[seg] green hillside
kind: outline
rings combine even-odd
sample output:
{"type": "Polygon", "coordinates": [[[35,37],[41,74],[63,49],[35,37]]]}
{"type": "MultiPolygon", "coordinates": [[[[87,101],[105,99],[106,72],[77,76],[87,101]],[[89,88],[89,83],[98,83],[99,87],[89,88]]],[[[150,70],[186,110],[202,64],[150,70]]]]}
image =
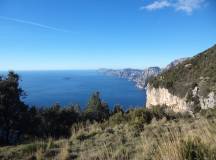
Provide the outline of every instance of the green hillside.
{"type": "Polygon", "coordinates": [[[183,97],[193,89],[197,86],[199,89],[199,95],[205,97],[207,96],[209,92],[213,91],[216,92],[216,45],[207,50],[195,56],[190,59],[183,62],[183,63],[179,64],[173,68],[170,69],[161,74],[160,76],[156,77],[148,82],[156,88],[160,87],[164,87],[166,88],[172,93],[178,96],[183,97]]]}

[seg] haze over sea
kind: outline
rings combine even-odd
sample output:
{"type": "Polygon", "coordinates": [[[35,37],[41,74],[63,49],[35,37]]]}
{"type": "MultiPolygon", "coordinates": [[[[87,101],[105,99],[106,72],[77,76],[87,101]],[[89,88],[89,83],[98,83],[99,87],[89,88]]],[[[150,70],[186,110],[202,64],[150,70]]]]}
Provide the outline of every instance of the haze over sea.
{"type": "Polygon", "coordinates": [[[60,105],[65,106],[72,104],[79,104],[82,108],[87,105],[88,100],[92,93],[96,91],[99,91],[103,100],[108,103],[111,109],[115,104],[120,104],[126,109],[133,107],[143,107],[145,103],[145,92],[138,89],[133,83],[126,80],[111,76],[107,76],[95,70],[87,71],[74,70],[72,71],[20,71],[16,72],[21,76],[21,86],[27,95],[23,100],[26,104],[30,105],[34,105],[42,107],[46,107],[51,105],[55,103],[59,103],[60,105]]]}

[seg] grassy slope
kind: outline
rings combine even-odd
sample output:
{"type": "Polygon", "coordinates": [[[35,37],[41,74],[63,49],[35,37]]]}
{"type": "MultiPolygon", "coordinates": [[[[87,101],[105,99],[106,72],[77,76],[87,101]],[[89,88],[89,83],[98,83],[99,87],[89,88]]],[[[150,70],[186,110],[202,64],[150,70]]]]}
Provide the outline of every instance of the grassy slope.
{"type": "MultiPolygon", "coordinates": [[[[72,135],[70,138],[57,140],[49,139],[42,141],[36,141],[32,143],[0,148],[0,159],[4,160],[9,159],[23,160],[24,159],[35,159],[39,160],[44,159],[57,159],[61,160],[72,159],[92,160],[101,159],[107,160],[114,159],[124,160],[131,159],[158,159],[165,160],[169,159],[173,160],[194,159],[216,159],[216,131],[215,127],[216,119],[216,110],[210,109],[201,114],[197,114],[195,118],[186,118],[180,117],[174,120],[167,120],[165,117],[158,120],[154,119],[148,124],[144,123],[140,123],[140,115],[138,114],[133,117],[133,121],[127,120],[123,114],[119,113],[110,118],[110,120],[100,124],[97,123],[85,125],[79,124],[72,129],[72,135]]],[[[141,114],[142,109],[136,111],[141,114]]]]}
{"type": "Polygon", "coordinates": [[[200,89],[200,95],[206,97],[209,92],[212,91],[216,92],[216,45],[211,48],[197,55],[192,58],[163,73],[159,76],[151,80],[150,82],[154,87],[158,88],[159,86],[162,87],[168,88],[170,92],[181,97],[183,97],[191,90],[192,90],[197,84],[200,89]]]}

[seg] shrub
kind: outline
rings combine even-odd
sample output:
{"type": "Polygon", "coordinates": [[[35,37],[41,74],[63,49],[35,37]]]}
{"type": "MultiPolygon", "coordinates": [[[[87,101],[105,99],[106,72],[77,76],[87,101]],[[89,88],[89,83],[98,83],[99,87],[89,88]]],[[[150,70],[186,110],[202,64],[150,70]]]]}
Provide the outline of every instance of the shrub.
{"type": "Polygon", "coordinates": [[[113,115],[109,118],[109,122],[112,126],[117,125],[118,125],[127,121],[126,116],[123,114],[125,113],[119,112],[113,115]]]}
{"type": "Polygon", "coordinates": [[[216,155],[212,155],[211,151],[209,150],[208,146],[202,143],[200,138],[196,137],[192,140],[193,139],[189,139],[188,141],[183,142],[183,149],[182,153],[184,158],[188,160],[201,160],[208,159],[210,160],[211,158],[216,156],[216,155]]]}
{"type": "Polygon", "coordinates": [[[100,93],[98,92],[94,93],[93,93],[89,100],[88,105],[85,111],[85,115],[86,119],[90,120],[91,121],[96,121],[101,122],[106,119],[108,119],[109,115],[109,106],[105,103],[101,101],[100,97],[100,93]]]}

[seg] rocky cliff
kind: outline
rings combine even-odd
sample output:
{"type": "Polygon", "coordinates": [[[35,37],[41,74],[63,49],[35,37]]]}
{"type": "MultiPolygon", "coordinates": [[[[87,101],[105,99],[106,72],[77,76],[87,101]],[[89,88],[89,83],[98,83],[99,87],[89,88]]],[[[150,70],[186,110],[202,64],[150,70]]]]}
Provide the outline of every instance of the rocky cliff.
{"type": "Polygon", "coordinates": [[[216,106],[216,50],[216,46],[215,46],[197,55],[190,59],[188,59],[169,69],[165,71],[161,74],[150,81],[147,87],[147,101],[146,106],[149,108],[156,105],[159,106],[165,105],[170,108],[177,112],[182,111],[191,111],[195,112],[203,109],[212,108],[216,106]]]}
{"type": "Polygon", "coordinates": [[[135,69],[124,69],[120,70],[106,69],[100,69],[101,72],[107,75],[116,76],[120,78],[128,79],[129,80],[134,82],[138,88],[143,89],[146,87],[148,79],[155,76],[159,75],[161,73],[161,69],[158,67],[150,67],[148,68],[143,70],[135,69]]]}
{"type": "Polygon", "coordinates": [[[147,108],[151,108],[151,106],[164,106],[164,105],[168,107],[174,111],[177,112],[191,111],[195,111],[194,105],[199,105],[200,107],[200,109],[205,109],[212,108],[216,106],[216,95],[214,92],[210,92],[207,96],[207,97],[200,96],[197,90],[199,89],[197,88],[196,87],[193,91],[193,95],[194,99],[196,97],[199,104],[194,104],[197,102],[189,101],[187,100],[187,96],[186,96],[182,98],[175,95],[169,92],[169,90],[165,88],[155,88],[149,85],[148,85],[146,90],[147,98],[146,106],[147,108]]]}

